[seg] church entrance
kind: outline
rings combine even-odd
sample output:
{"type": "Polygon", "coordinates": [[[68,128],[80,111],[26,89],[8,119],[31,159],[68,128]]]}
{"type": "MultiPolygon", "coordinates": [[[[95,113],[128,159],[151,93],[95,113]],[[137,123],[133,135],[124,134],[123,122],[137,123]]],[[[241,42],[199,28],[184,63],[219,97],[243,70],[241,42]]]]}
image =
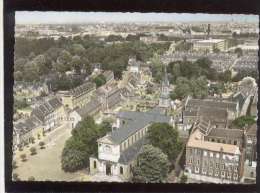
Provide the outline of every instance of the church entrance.
{"type": "Polygon", "coordinates": [[[106,163],[106,175],[111,175],[112,174],[111,171],[111,164],[110,163],[106,163]]]}

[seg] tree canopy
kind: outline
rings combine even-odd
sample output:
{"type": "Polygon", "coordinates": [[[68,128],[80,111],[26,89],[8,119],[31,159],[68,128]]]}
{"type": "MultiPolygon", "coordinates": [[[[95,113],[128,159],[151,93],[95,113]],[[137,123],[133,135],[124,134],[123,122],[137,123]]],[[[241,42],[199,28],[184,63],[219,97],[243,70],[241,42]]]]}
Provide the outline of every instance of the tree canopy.
{"type": "Polygon", "coordinates": [[[243,129],[245,127],[249,127],[253,125],[255,122],[256,124],[255,116],[249,116],[245,115],[247,116],[242,116],[235,119],[232,123],[233,126],[243,129]]]}
{"type": "Polygon", "coordinates": [[[158,148],[154,147],[151,145],[143,145],[142,149],[137,158],[137,164],[133,169],[133,181],[135,182],[148,183],[156,183],[165,182],[166,180],[169,169],[169,162],[167,156],[158,148]]]}
{"type": "Polygon", "coordinates": [[[62,152],[62,156],[61,161],[62,165],[62,169],[67,172],[73,172],[80,169],[87,167],[89,163],[89,157],[92,155],[97,155],[97,151],[98,145],[97,147],[96,140],[99,138],[103,136],[109,131],[111,130],[111,126],[110,123],[106,122],[101,124],[100,125],[95,123],[94,119],[91,117],[86,117],[86,118],[79,122],[76,126],[72,131],[72,135],[66,142],[62,152]]]}
{"type": "Polygon", "coordinates": [[[148,134],[148,139],[152,146],[160,148],[168,157],[172,162],[176,158],[180,151],[182,146],[182,144],[179,137],[178,130],[175,128],[166,123],[155,123],[150,126],[149,125],[148,134]]]}

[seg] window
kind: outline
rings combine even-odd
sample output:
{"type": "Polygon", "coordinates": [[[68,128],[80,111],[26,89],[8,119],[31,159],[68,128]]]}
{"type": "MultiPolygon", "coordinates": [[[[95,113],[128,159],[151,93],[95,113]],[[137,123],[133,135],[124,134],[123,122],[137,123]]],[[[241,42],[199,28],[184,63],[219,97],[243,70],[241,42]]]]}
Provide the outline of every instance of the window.
{"type": "Polygon", "coordinates": [[[211,168],[208,173],[211,177],[213,174],[213,170],[211,168]]]}
{"type": "Polygon", "coordinates": [[[205,156],[207,156],[207,151],[204,151],[203,154],[205,156]]]}
{"type": "Polygon", "coordinates": [[[219,176],[219,171],[217,170],[216,169],[215,174],[216,177],[219,176]]]}
{"type": "Polygon", "coordinates": [[[210,153],[210,157],[213,157],[213,153],[211,151],[210,153]]]}
{"type": "Polygon", "coordinates": [[[217,142],[220,143],[220,140],[218,138],[217,142]]]}
{"type": "Polygon", "coordinates": [[[225,177],[225,172],[223,170],[221,173],[221,177],[225,177]]]}
{"type": "Polygon", "coordinates": [[[120,166],[120,174],[123,175],[123,168],[124,167],[120,166]]]}
{"type": "Polygon", "coordinates": [[[234,144],[235,145],[237,145],[237,141],[235,139],[234,144]]]}
{"type": "Polygon", "coordinates": [[[97,166],[96,165],[96,161],[94,159],[94,168],[95,170],[97,166]]]}
{"type": "Polygon", "coordinates": [[[223,164],[221,164],[221,169],[224,170],[225,169],[225,165],[223,164]]]}
{"type": "Polygon", "coordinates": [[[220,164],[216,163],[216,168],[219,169],[219,165],[220,164]]]}
{"type": "Polygon", "coordinates": [[[235,173],[233,176],[234,180],[237,180],[238,179],[238,175],[235,173]]]}
{"type": "Polygon", "coordinates": [[[199,173],[199,167],[195,167],[195,173],[199,173]]]}
{"type": "Polygon", "coordinates": [[[206,175],[207,171],[206,168],[203,168],[202,170],[202,174],[206,175]]]}
{"type": "Polygon", "coordinates": [[[197,160],[197,165],[199,165],[200,161],[201,160],[197,160]]]}
{"type": "Polygon", "coordinates": [[[213,142],[215,142],[215,139],[210,140],[213,142]]]}
{"type": "Polygon", "coordinates": [[[216,158],[219,158],[220,157],[219,153],[216,153],[216,158]]]}

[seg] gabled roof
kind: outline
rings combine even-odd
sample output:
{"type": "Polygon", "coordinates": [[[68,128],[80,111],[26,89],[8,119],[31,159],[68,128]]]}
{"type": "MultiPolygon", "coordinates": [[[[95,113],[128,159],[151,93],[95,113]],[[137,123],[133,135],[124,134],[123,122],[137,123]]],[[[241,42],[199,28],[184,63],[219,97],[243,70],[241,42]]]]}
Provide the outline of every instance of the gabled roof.
{"type": "Polygon", "coordinates": [[[185,107],[190,107],[194,108],[201,107],[210,107],[216,109],[227,109],[231,111],[235,112],[236,110],[237,103],[232,101],[220,101],[209,99],[192,99],[188,98],[186,102],[186,103],[185,107]]]}
{"type": "Polygon", "coordinates": [[[235,138],[233,139],[241,138],[242,140],[243,136],[243,131],[239,129],[235,129],[219,128],[213,128],[208,135],[209,137],[213,137],[228,138],[235,138]]]}
{"type": "Polygon", "coordinates": [[[41,124],[41,123],[36,117],[32,116],[26,119],[18,121],[20,122],[15,122],[14,124],[14,128],[15,132],[21,135],[22,135],[34,129],[35,128],[40,126],[41,124]]]}
{"type": "Polygon", "coordinates": [[[94,89],[95,89],[95,84],[91,82],[87,82],[75,88],[70,90],[69,93],[71,95],[75,97],[82,95],[83,93],[87,93],[94,89]]]}
{"type": "Polygon", "coordinates": [[[97,100],[93,99],[95,100],[92,100],[85,105],[81,108],[77,108],[75,111],[82,117],[85,117],[92,113],[94,111],[101,107],[101,103],[97,100]]]}
{"type": "Polygon", "coordinates": [[[110,136],[111,140],[115,142],[114,143],[118,144],[120,143],[141,129],[147,126],[152,123],[169,123],[171,119],[169,118],[171,117],[167,116],[153,112],[139,112],[125,111],[123,112],[119,112],[117,116],[121,119],[126,120],[126,123],[123,125],[118,129],[112,132],[110,136]]]}
{"type": "Polygon", "coordinates": [[[45,117],[49,114],[56,110],[58,108],[62,106],[62,104],[59,100],[59,99],[55,97],[51,99],[50,99],[37,107],[33,109],[32,113],[31,114],[35,116],[40,120],[43,122],[45,117]]]}

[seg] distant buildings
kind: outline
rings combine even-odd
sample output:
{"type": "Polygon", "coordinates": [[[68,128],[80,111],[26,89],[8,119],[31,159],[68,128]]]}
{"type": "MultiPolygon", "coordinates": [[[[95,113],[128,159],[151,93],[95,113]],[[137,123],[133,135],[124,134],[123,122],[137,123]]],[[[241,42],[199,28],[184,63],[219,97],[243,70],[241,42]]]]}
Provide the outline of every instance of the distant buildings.
{"type": "Polygon", "coordinates": [[[226,43],[224,39],[209,39],[205,40],[201,40],[194,42],[193,49],[193,50],[198,51],[207,52],[211,53],[215,51],[214,50],[218,49],[220,51],[225,51],[226,49],[226,43]]]}

